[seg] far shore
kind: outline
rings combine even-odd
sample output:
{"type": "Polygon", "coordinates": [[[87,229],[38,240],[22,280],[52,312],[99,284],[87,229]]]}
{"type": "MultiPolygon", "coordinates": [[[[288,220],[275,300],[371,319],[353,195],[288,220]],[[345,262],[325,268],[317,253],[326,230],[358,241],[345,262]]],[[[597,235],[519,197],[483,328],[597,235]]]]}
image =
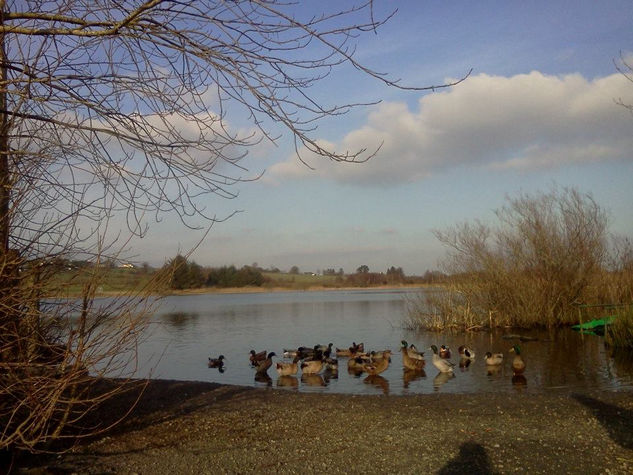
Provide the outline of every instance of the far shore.
{"type": "MultiPolygon", "coordinates": [[[[299,293],[304,292],[333,291],[360,291],[383,290],[414,290],[437,287],[439,284],[408,284],[406,285],[379,285],[363,287],[345,286],[338,287],[332,286],[308,286],[304,288],[300,288],[287,286],[263,287],[251,286],[218,288],[220,287],[207,287],[191,289],[177,290],[170,289],[168,291],[152,293],[160,297],[168,296],[200,295],[207,294],[239,294],[262,293],[295,292],[299,293]]],[[[140,294],[143,292],[97,291],[95,297],[115,297],[129,295],[140,294]]],[[[68,297],[81,297],[80,293],[68,297]]]]}

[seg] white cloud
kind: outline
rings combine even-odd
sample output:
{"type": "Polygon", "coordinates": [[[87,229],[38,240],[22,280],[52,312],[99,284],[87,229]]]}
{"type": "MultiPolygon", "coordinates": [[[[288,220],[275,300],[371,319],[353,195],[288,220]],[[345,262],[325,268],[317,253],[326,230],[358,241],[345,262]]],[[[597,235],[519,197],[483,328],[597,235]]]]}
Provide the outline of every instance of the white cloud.
{"type": "Polygon", "coordinates": [[[492,76],[484,74],[473,76],[454,88],[420,97],[417,110],[411,110],[403,103],[383,103],[372,110],[363,126],[348,133],[340,143],[330,145],[336,149],[354,151],[366,147],[371,150],[383,143],[379,154],[365,164],[340,164],[306,154],[303,158],[317,170],[310,170],[293,157],[270,168],[266,179],[273,182],[285,179],[295,179],[312,176],[352,183],[390,184],[417,181],[448,168],[463,166],[477,166],[495,169],[520,169],[525,170],[560,167],[570,164],[627,159],[633,158],[633,119],[625,109],[614,102],[620,98],[626,103],[633,103],[633,85],[619,73],[589,81],[580,75],[550,76],[537,72],[510,77],[492,76]]]}

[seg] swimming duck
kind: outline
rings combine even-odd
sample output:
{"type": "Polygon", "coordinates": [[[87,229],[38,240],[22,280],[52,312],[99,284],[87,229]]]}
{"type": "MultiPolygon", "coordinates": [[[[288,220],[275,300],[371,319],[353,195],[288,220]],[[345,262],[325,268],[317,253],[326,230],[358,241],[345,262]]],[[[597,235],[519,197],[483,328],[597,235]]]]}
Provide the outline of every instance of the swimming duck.
{"type": "Polygon", "coordinates": [[[433,364],[440,372],[445,373],[453,372],[454,364],[438,355],[438,348],[433,344],[430,348],[433,352],[433,361],[432,359],[433,364]]]}
{"type": "Polygon", "coordinates": [[[407,349],[407,353],[409,357],[410,358],[420,360],[424,360],[424,356],[423,358],[424,353],[418,351],[414,344],[409,345],[407,341],[405,340],[401,340],[401,347],[407,349]]]}
{"type": "Polygon", "coordinates": [[[223,361],[225,357],[223,355],[219,355],[218,358],[213,358],[209,357],[208,360],[208,367],[211,368],[222,368],[224,364],[224,362],[223,361]]]}
{"type": "Polygon", "coordinates": [[[338,369],[338,360],[330,357],[326,357],[324,362],[326,370],[333,371],[337,371],[338,369]]]}
{"type": "Polygon", "coordinates": [[[266,359],[266,350],[264,350],[260,352],[255,352],[255,350],[250,350],[250,354],[249,359],[252,366],[258,366],[258,364],[262,361],[266,359]]]}
{"type": "Polygon", "coordinates": [[[475,352],[470,348],[464,345],[461,345],[458,349],[459,354],[461,358],[470,359],[474,359],[475,357],[475,352]]]}
{"type": "Polygon", "coordinates": [[[439,357],[442,358],[447,359],[451,357],[450,347],[449,349],[449,347],[445,345],[441,345],[440,349],[439,350],[439,357]]]}
{"type": "Polygon", "coordinates": [[[276,364],[276,369],[277,373],[281,376],[289,376],[297,374],[298,370],[298,366],[299,356],[300,355],[296,354],[293,360],[294,361],[290,363],[278,362],[276,364]]]}
{"type": "Polygon", "coordinates": [[[308,360],[304,361],[301,365],[301,369],[303,374],[316,374],[320,373],[323,368],[323,363],[324,365],[323,358],[319,360],[308,360]]]}
{"type": "Polygon", "coordinates": [[[519,345],[515,345],[508,351],[516,353],[512,363],[513,373],[516,375],[522,374],[525,370],[526,365],[521,355],[521,350],[519,345]]]}
{"type": "MultiPolygon", "coordinates": [[[[385,371],[389,367],[391,352],[390,350],[384,350],[386,351],[380,352],[381,356],[368,363],[364,363],[362,366],[362,370],[370,375],[377,375],[385,371]]],[[[379,353],[371,352],[377,355],[379,353]]]]}
{"type": "Polygon", "coordinates": [[[410,344],[412,345],[409,345],[408,352],[410,357],[416,359],[424,359],[424,352],[419,351],[414,344],[410,344]]]}
{"type": "Polygon", "coordinates": [[[272,357],[277,355],[273,352],[270,352],[265,359],[257,364],[256,371],[258,374],[267,373],[267,371],[272,365],[272,357]]]}
{"type": "Polygon", "coordinates": [[[404,340],[402,340],[401,353],[402,353],[403,367],[408,370],[420,370],[424,368],[425,364],[425,359],[419,359],[411,358],[408,351],[407,342],[404,340]]]}
{"type": "Polygon", "coordinates": [[[484,356],[484,360],[486,364],[486,365],[493,366],[497,366],[502,364],[504,360],[504,356],[503,353],[498,353],[492,354],[491,352],[487,352],[484,356]]]}

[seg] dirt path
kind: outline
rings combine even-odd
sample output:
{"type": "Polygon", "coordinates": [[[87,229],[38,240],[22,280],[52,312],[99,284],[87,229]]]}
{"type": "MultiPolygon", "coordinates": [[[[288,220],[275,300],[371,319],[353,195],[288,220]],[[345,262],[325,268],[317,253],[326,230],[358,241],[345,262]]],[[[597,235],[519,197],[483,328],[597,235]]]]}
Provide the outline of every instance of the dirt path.
{"type": "MultiPolygon", "coordinates": [[[[410,396],[363,396],[299,393],[281,390],[167,381],[153,381],[133,415],[114,431],[103,438],[79,445],[64,455],[45,459],[23,458],[15,469],[16,473],[136,473],[140,474],[259,473],[514,473],[633,473],[633,394],[598,392],[566,393],[560,392],[536,396],[520,394],[476,395],[435,394],[410,396]]],[[[122,410],[115,406],[109,410],[113,413],[122,410]]]]}

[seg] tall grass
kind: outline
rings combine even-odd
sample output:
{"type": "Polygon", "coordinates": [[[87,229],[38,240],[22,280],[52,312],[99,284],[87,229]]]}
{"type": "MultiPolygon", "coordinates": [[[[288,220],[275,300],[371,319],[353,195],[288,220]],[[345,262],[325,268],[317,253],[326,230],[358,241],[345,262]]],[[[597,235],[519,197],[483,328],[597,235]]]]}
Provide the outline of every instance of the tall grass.
{"type": "Polygon", "coordinates": [[[633,350],[633,305],[631,305],[617,310],[615,314],[616,318],[612,324],[606,328],[605,337],[606,344],[612,348],[633,350]]]}

